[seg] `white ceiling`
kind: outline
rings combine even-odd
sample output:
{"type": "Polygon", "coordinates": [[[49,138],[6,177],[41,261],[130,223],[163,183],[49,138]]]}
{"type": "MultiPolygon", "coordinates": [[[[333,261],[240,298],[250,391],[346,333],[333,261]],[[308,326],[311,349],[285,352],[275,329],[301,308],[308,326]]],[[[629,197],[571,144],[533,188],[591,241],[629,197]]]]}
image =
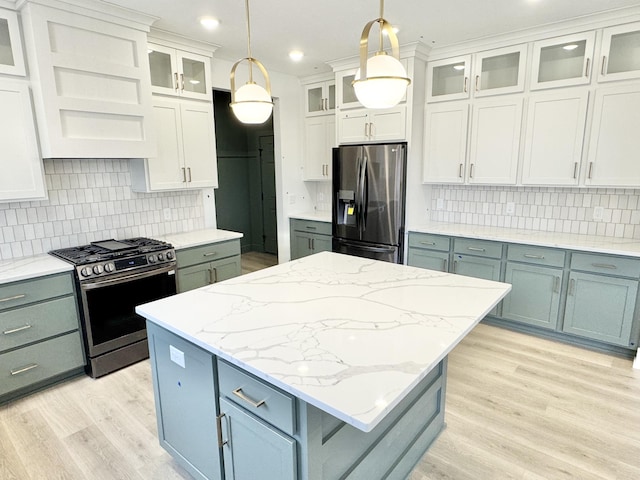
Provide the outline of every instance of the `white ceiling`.
{"type": "MultiPolygon", "coordinates": [[[[357,55],[360,36],[365,24],[379,16],[379,0],[250,0],[252,55],[263,63],[268,70],[303,76],[331,70],[324,62],[357,55]],[[289,60],[288,53],[292,49],[301,49],[306,55],[298,64],[289,60]]],[[[420,41],[428,45],[444,46],[478,38],[515,31],[608,10],[640,5],[639,0],[386,0],[384,18],[401,29],[398,35],[401,44],[420,41]]],[[[215,56],[234,61],[247,55],[245,13],[245,0],[108,0],[107,2],[156,16],[154,27],[218,45],[215,56]],[[214,31],[207,31],[197,22],[201,16],[214,16],[220,20],[220,26],[214,31]]]]}

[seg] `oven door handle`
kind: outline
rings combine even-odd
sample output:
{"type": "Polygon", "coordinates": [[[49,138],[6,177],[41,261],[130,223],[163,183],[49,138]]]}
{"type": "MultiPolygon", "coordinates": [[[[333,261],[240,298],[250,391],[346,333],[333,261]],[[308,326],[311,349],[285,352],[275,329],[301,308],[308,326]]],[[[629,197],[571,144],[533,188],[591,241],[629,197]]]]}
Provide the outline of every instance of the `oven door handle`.
{"type": "Polygon", "coordinates": [[[176,269],[176,265],[174,263],[173,265],[140,273],[136,273],[124,276],[105,280],[91,281],[87,283],[81,284],[81,290],[90,290],[104,287],[115,284],[127,282],[158,275],[169,272],[176,269]]]}

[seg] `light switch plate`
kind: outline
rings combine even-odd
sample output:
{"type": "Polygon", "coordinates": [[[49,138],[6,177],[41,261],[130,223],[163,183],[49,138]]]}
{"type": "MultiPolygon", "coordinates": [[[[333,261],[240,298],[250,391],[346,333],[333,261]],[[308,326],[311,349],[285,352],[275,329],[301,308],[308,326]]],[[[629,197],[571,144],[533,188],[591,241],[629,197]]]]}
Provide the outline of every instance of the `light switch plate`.
{"type": "Polygon", "coordinates": [[[506,213],[509,214],[514,214],[515,212],[515,203],[513,202],[507,202],[506,207],[506,213]]]}
{"type": "Polygon", "coordinates": [[[164,208],[163,211],[163,217],[165,221],[170,221],[171,219],[171,209],[169,208],[164,208]]]}
{"type": "Polygon", "coordinates": [[[604,208],[602,206],[598,206],[594,208],[593,215],[593,220],[596,221],[601,221],[603,218],[603,212],[604,208]]]}
{"type": "Polygon", "coordinates": [[[442,198],[438,198],[436,204],[436,209],[438,210],[442,210],[444,207],[444,199],[442,198]]]}

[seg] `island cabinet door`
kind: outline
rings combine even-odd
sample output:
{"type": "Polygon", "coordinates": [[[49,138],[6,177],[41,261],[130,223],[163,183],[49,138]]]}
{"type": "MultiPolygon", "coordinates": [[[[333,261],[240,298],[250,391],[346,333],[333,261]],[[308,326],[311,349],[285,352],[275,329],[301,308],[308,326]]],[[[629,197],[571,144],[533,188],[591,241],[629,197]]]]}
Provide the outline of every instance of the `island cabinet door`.
{"type": "Polygon", "coordinates": [[[220,399],[221,423],[225,480],[297,480],[296,444],[294,440],[221,397],[220,399]]]}
{"type": "Polygon", "coordinates": [[[158,433],[161,445],[195,478],[205,480],[221,480],[221,455],[218,447],[216,427],[216,403],[217,391],[214,381],[214,360],[210,354],[199,348],[166,331],[147,323],[150,355],[151,359],[158,426],[158,433]]]}

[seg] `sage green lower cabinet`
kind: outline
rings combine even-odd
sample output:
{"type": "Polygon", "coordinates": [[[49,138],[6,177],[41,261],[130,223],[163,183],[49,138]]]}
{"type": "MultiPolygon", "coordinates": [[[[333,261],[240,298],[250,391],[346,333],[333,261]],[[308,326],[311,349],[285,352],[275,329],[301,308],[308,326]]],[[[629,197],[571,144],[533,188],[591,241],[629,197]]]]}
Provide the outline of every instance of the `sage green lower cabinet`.
{"type": "Polygon", "coordinates": [[[637,347],[634,341],[632,346],[630,336],[633,322],[639,281],[635,280],[603,276],[595,274],[578,272],[570,272],[563,331],[589,338],[627,347],[631,346],[637,347]]]}
{"type": "Polygon", "coordinates": [[[215,357],[209,353],[174,334],[158,327],[154,323],[147,322],[147,330],[152,371],[159,439],[161,446],[171,454],[195,479],[222,480],[221,469],[222,464],[218,446],[216,426],[217,408],[217,386],[215,380],[215,357]]]}
{"type": "Polygon", "coordinates": [[[454,254],[453,269],[453,273],[489,280],[499,281],[500,273],[501,261],[496,259],[490,259],[468,255],[462,255],[454,254]]]}
{"type": "Polygon", "coordinates": [[[331,224],[327,222],[323,222],[294,219],[290,219],[290,226],[291,261],[293,260],[319,252],[332,250],[332,241],[331,224]]]}
{"type": "Polygon", "coordinates": [[[438,271],[447,272],[449,267],[449,257],[450,239],[446,237],[422,233],[410,232],[408,239],[408,254],[407,265],[438,271]]]}
{"type": "Polygon", "coordinates": [[[240,239],[176,250],[177,264],[177,291],[181,293],[241,275],[240,239]]]}

